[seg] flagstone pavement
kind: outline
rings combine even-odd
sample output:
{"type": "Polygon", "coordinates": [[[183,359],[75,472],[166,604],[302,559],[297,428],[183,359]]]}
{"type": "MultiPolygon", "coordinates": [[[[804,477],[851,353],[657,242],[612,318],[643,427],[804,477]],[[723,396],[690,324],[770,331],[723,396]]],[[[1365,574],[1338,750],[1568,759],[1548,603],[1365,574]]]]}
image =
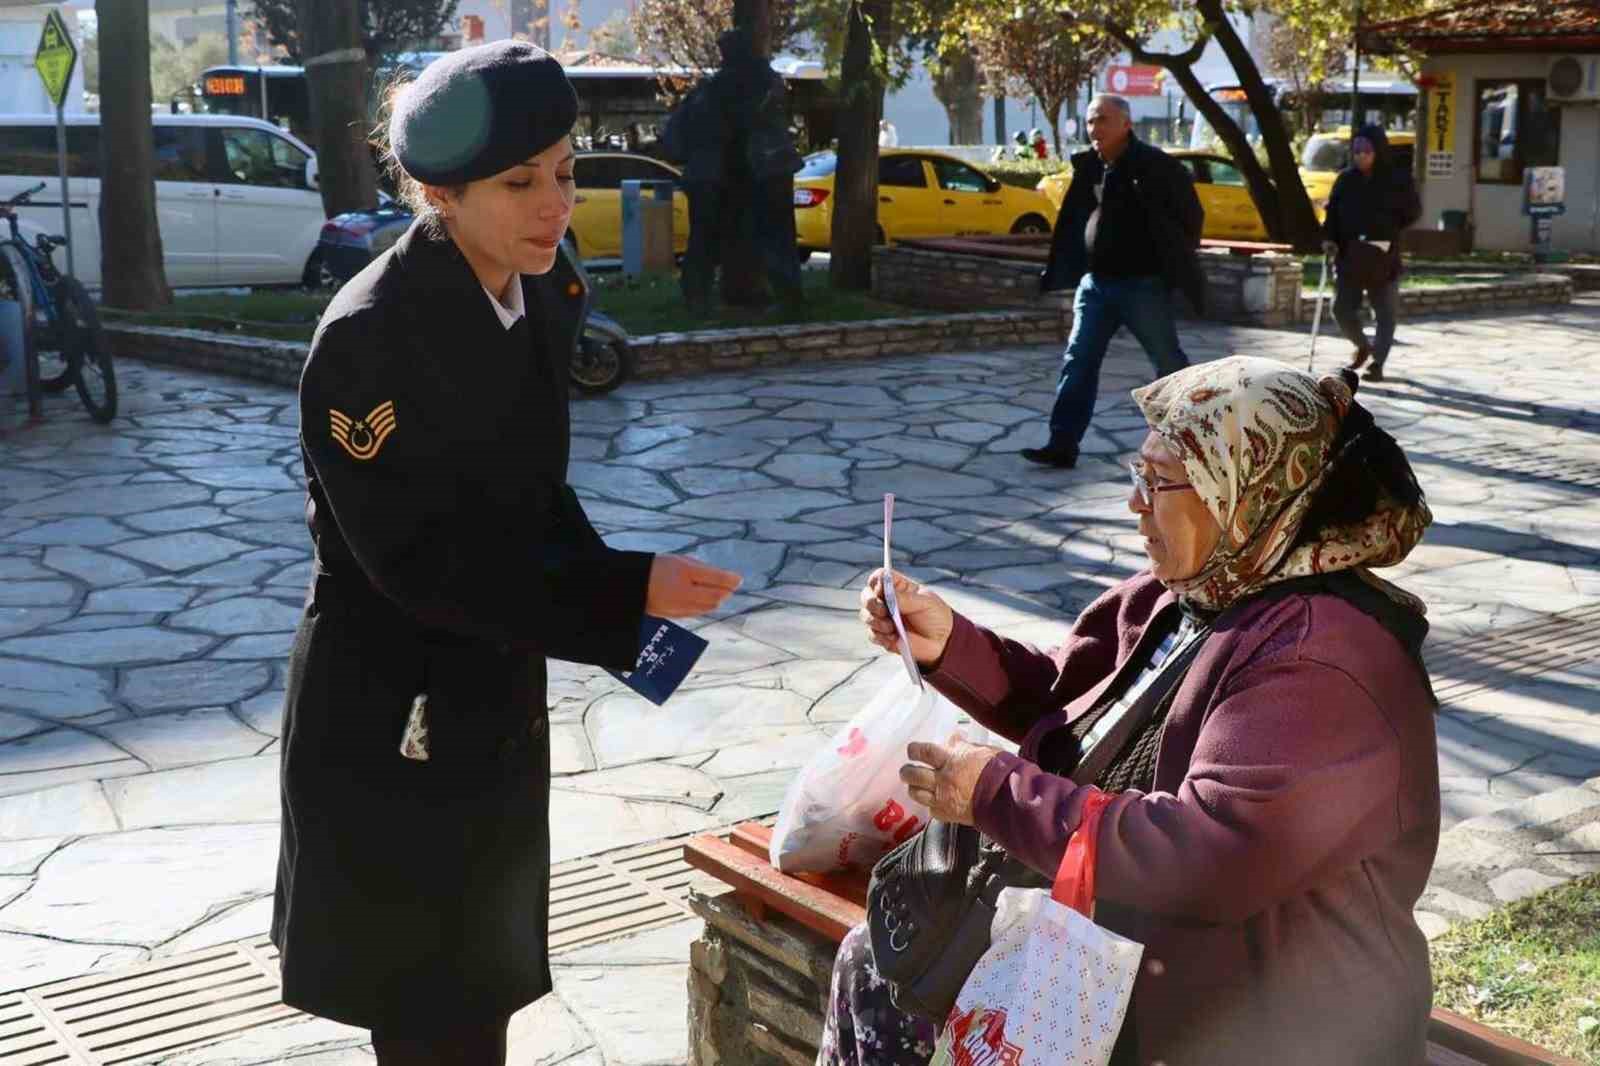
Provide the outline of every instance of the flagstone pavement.
{"type": "MultiPolygon", "coordinates": [[[[613,546],[693,554],[746,575],[743,589],[699,629],[712,645],[683,692],[658,710],[592,667],[553,664],[554,858],[559,861],[774,812],[797,769],[897,666],[865,645],[853,618],[858,586],[880,557],[881,494],[895,492],[897,562],[974,617],[1008,635],[1048,643],[1081,605],[1142,565],[1121,465],[1144,435],[1126,392],[1150,376],[1144,357],[1126,336],[1114,344],[1085,458],[1074,472],[1030,468],[1016,452],[1041,441],[1058,355],[1046,347],[910,357],[630,384],[611,397],[574,402],[572,481],[613,546]]],[[[70,396],[51,399],[43,426],[23,426],[13,405],[0,418],[0,993],[260,934],[267,927],[277,838],[277,745],[285,658],[309,574],[294,395],[284,389],[123,361],[123,414],[107,428],[89,423],[70,396]]],[[[1447,692],[1438,727],[1448,836],[1423,919],[1429,931],[1600,864],[1600,712],[1592,626],[1561,622],[1600,594],[1600,420],[1593,403],[1600,350],[1600,297],[1550,312],[1403,323],[1390,381],[1360,393],[1408,449],[1438,519],[1420,549],[1389,575],[1430,602],[1433,644],[1455,647],[1454,669],[1487,655],[1502,632],[1558,633],[1548,643],[1588,651],[1575,662],[1491,664],[1447,692]]],[[[518,1016],[513,1061],[593,1066],[684,1061],[684,966],[695,921],[579,950],[556,959],[557,993],[518,1016]]],[[[171,1062],[370,1062],[364,1033],[306,1018],[170,1057],[171,1062]]],[[[1197,360],[1241,352],[1305,363],[1306,335],[1190,323],[1184,345],[1197,360]]],[[[1330,369],[1346,348],[1324,340],[1320,365],[1330,369]]]]}

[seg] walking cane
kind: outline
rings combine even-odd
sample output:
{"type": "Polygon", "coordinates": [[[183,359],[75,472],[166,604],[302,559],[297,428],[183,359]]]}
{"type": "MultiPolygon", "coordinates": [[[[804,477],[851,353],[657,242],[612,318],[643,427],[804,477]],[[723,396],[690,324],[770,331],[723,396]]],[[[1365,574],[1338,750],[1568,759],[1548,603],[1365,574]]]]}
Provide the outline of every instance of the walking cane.
{"type": "Polygon", "coordinates": [[[1328,275],[1328,257],[1325,252],[1322,258],[1320,278],[1316,296],[1313,324],[1313,329],[1308,360],[1308,373],[1313,369],[1316,348],[1328,275]]]}

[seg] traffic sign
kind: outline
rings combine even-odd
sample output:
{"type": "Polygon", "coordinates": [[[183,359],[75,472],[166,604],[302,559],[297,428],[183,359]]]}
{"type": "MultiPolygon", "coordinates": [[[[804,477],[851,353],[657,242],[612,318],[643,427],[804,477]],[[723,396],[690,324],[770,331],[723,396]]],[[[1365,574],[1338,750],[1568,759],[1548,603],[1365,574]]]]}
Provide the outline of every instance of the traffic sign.
{"type": "Polygon", "coordinates": [[[35,58],[35,65],[51,99],[59,109],[63,106],[78,56],[78,51],[58,10],[52,9],[46,16],[35,58]]]}

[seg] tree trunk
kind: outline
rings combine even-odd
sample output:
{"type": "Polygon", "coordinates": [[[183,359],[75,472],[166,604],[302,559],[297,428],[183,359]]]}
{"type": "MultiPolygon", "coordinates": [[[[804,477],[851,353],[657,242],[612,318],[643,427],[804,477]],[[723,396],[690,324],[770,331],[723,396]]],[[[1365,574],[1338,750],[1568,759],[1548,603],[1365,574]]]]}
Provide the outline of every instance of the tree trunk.
{"type": "Polygon", "coordinates": [[[877,236],[878,170],[878,132],[883,110],[886,73],[873,66],[874,40],[882,54],[887,52],[890,39],[893,0],[853,0],[848,16],[847,35],[841,67],[842,102],[839,113],[837,162],[834,185],[835,204],[830,235],[830,284],[837,289],[865,291],[872,287],[872,248],[877,236]]]}
{"type": "Polygon", "coordinates": [[[1046,118],[1050,127],[1057,158],[1062,158],[1062,144],[1060,130],[1060,117],[1064,101],[1062,97],[1047,97],[1040,100],[1046,118]]]}
{"type": "MultiPolygon", "coordinates": [[[[1193,66],[1202,53],[1209,38],[1203,35],[1183,54],[1147,52],[1130,32],[1121,26],[1107,23],[1107,32],[1126,47],[1135,62],[1159,65],[1171,74],[1197,111],[1213,128],[1243,175],[1270,239],[1282,243],[1293,243],[1283,222],[1278,189],[1258,160],[1244,133],[1217,101],[1212,98],[1194,72],[1193,66]]],[[[1304,191],[1296,173],[1295,181],[1304,199],[1304,191]]]]}
{"type": "Polygon", "coordinates": [[[375,170],[366,137],[368,69],[360,32],[361,27],[357,0],[297,0],[296,6],[300,24],[311,103],[312,124],[317,136],[319,188],[327,217],[345,212],[373,208],[378,202],[375,170]]]}
{"type": "Polygon", "coordinates": [[[172,303],[172,294],[165,277],[155,195],[151,109],[149,0],[99,0],[96,5],[101,61],[101,200],[100,211],[102,299],[107,306],[143,311],[172,303]]]}
{"type": "MultiPolygon", "coordinates": [[[[1271,168],[1271,177],[1276,189],[1276,215],[1285,238],[1301,252],[1315,251],[1320,244],[1320,228],[1299,172],[1299,167],[1282,113],[1268,89],[1256,61],[1227,18],[1220,0],[1199,0],[1198,9],[1214,27],[1215,38],[1231,64],[1247,97],[1252,113],[1259,125],[1271,168]]],[[[1269,218],[1266,205],[1257,199],[1258,207],[1264,218],[1269,218]]],[[[1235,161],[1243,165],[1244,161],[1235,150],[1235,161]]]]}
{"type": "Polygon", "coordinates": [[[944,56],[940,75],[933,80],[934,94],[945,109],[949,126],[949,143],[953,145],[969,145],[982,143],[982,100],[976,56],[971,49],[948,53],[944,56]]]}
{"type": "MultiPolygon", "coordinates": [[[[731,196],[727,202],[728,208],[739,216],[733,225],[725,228],[721,248],[720,294],[723,304],[738,307],[760,307],[768,303],[769,295],[763,259],[749,224],[749,213],[754,209],[748,198],[754,194],[753,186],[744,188],[742,196],[731,196]]],[[[733,18],[735,27],[745,30],[757,55],[770,58],[771,21],[770,0],[735,0],[733,18]]]]}

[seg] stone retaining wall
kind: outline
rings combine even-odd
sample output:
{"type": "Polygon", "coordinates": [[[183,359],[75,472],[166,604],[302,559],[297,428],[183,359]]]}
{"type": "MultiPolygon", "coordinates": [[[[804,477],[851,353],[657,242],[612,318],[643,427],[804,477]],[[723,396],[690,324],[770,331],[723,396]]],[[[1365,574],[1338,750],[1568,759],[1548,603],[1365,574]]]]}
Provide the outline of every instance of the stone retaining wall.
{"type": "MultiPolygon", "coordinates": [[[[857,360],[897,355],[1064,342],[1070,327],[1070,315],[1054,309],[1033,309],[915,317],[647,335],[631,338],[638,361],[637,378],[648,379],[710,371],[745,369],[830,360],[857,360]]],[[[205,370],[292,387],[297,386],[308,348],[304,344],[225,335],[195,330],[107,324],[104,328],[114,355],[205,370]]]]}
{"type": "MultiPolygon", "coordinates": [[[[1470,313],[1567,304],[1573,300],[1574,280],[1565,276],[1549,274],[1533,274],[1524,278],[1400,289],[1400,315],[1405,316],[1470,313]]],[[[1307,321],[1314,312],[1315,292],[1302,295],[1303,315],[1307,321]]],[[[1334,286],[1330,277],[1324,310],[1324,319],[1330,315],[1334,286]]]]}
{"type": "MultiPolygon", "coordinates": [[[[1047,308],[1071,312],[1072,292],[1038,293],[1040,263],[893,245],[874,249],[874,292],[882,299],[903,305],[941,309],[985,307],[998,308],[1047,308]]],[[[1207,250],[1200,254],[1207,287],[1207,318],[1270,327],[1293,325],[1299,320],[1301,276],[1298,262],[1291,256],[1271,254],[1237,256],[1227,252],[1207,250]]]]}
{"type": "Polygon", "coordinates": [[[716,896],[690,895],[689,907],[706,922],[701,938],[691,943],[688,977],[688,1066],[811,1066],[816,1060],[837,944],[770,909],[760,921],[750,918],[732,892],[716,896]]]}

